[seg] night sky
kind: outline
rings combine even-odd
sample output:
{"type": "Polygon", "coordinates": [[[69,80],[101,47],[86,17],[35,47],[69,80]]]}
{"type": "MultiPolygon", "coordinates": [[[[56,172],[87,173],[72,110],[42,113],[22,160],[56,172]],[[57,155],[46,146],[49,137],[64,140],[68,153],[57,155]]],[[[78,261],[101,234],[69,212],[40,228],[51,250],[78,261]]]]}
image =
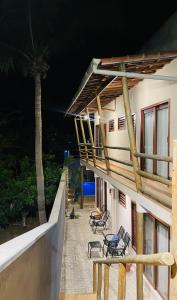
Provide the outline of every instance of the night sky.
{"type": "MultiPolygon", "coordinates": [[[[35,41],[47,45],[49,49],[49,56],[48,61],[50,68],[47,77],[42,84],[43,135],[44,147],[44,152],[54,152],[61,159],[64,145],[72,150],[73,146],[73,131],[72,118],[64,118],[65,111],[71,101],[92,58],[119,56],[138,52],[151,35],[155,32],[176,9],[175,5],[161,2],[160,6],[154,7],[147,2],[142,2],[141,7],[134,0],[130,5],[127,1],[105,0],[49,0],[31,0],[31,15],[33,31],[35,41]]],[[[32,79],[24,78],[18,69],[5,74],[0,74],[1,97],[0,114],[1,119],[0,126],[0,138],[6,135],[13,136],[12,142],[15,150],[19,147],[23,153],[31,155],[34,151],[34,87],[32,79]]],[[[29,25],[29,7],[28,0],[0,0],[0,48],[4,43],[21,49],[30,44],[29,25]]]]}

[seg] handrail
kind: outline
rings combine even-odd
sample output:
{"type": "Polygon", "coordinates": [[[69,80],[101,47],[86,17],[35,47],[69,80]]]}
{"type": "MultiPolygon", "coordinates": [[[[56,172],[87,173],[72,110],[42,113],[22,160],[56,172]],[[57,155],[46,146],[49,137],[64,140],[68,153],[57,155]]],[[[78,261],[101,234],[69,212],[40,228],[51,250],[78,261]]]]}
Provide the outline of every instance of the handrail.
{"type": "Polygon", "coordinates": [[[138,153],[133,154],[137,157],[139,157],[149,159],[168,162],[173,162],[173,158],[170,156],[162,156],[154,154],[138,153]]]}
{"type": "Polygon", "coordinates": [[[175,262],[174,256],[170,253],[169,252],[165,252],[163,253],[151,254],[145,255],[141,255],[127,256],[120,258],[109,258],[104,260],[102,259],[93,261],[93,264],[117,264],[121,263],[124,264],[129,263],[142,264],[146,264],[151,265],[151,264],[155,265],[168,266],[172,266],[175,262]]]}
{"type": "Polygon", "coordinates": [[[106,146],[104,147],[110,149],[121,150],[130,151],[130,148],[128,147],[122,147],[110,146],[106,146]]]}
{"type": "Polygon", "coordinates": [[[133,182],[136,182],[134,181],[136,180],[131,177],[127,175],[116,171],[111,168],[109,170],[114,173],[127,179],[133,182]]]}
{"type": "MultiPolygon", "coordinates": [[[[103,291],[104,296],[104,300],[109,300],[109,275],[110,267],[113,263],[119,265],[118,274],[119,278],[118,283],[118,300],[126,300],[126,264],[146,265],[167,266],[167,267],[175,265],[175,259],[172,254],[168,252],[163,253],[159,253],[146,255],[139,255],[127,256],[119,258],[114,258],[98,259],[93,261],[93,293],[97,293],[97,300],[101,300],[102,288],[102,283],[104,284],[103,291]],[[103,264],[104,266],[104,275],[102,274],[103,264]]],[[[139,294],[140,290],[137,290],[137,299],[139,299],[139,294]]],[[[144,286],[139,286],[138,288],[142,289],[144,286]]],[[[143,300],[143,294],[140,300],[143,300]]],[[[137,267],[136,270],[137,273],[137,267]]]]}
{"type": "Polygon", "coordinates": [[[159,182],[170,186],[172,185],[172,181],[168,179],[167,179],[164,177],[150,173],[145,171],[139,170],[137,173],[141,176],[149,179],[154,180],[159,182]]]}
{"type": "Polygon", "coordinates": [[[125,161],[116,159],[109,156],[105,157],[108,159],[116,162],[122,164],[129,166],[132,166],[132,162],[130,161],[125,161]]]}

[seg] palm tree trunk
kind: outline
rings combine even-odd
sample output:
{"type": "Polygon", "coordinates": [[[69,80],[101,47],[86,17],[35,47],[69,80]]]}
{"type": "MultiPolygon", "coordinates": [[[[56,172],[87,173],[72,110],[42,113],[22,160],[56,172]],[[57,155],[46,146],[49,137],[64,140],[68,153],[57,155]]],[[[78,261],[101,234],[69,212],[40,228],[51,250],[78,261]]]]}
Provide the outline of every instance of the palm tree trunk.
{"type": "Polygon", "coordinates": [[[41,77],[39,73],[38,72],[35,76],[35,157],[36,171],[37,191],[37,197],[38,209],[40,225],[46,222],[45,200],[44,185],[43,165],[42,162],[42,126],[41,105],[41,77]]]}

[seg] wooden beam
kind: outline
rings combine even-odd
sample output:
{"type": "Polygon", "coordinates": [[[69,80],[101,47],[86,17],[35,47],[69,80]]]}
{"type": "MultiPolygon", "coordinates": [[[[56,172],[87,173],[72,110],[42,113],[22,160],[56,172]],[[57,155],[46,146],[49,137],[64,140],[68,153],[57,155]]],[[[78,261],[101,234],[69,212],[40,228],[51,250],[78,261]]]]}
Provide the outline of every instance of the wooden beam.
{"type": "Polygon", "coordinates": [[[144,153],[136,153],[135,156],[138,157],[150,159],[154,160],[163,161],[169,162],[173,162],[173,158],[169,156],[165,156],[155,155],[144,153]]]}
{"type": "Polygon", "coordinates": [[[174,263],[174,257],[171,253],[167,252],[163,252],[165,253],[150,254],[144,255],[129,255],[124,257],[118,258],[109,258],[102,260],[94,260],[94,263],[107,264],[117,264],[121,263],[123,264],[130,263],[141,264],[165,266],[172,266],[174,263]]]}
{"type": "Polygon", "coordinates": [[[78,129],[77,120],[78,119],[74,118],[75,126],[75,128],[77,140],[79,151],[80,159],[81,157],[81,153],[80,140],[78,129]]]}
{"type": "MultiPolygon", "coordinates": [[[[176,257],[177,245],[177,141],[176,139],[173,143],[173,164],[172,183],[172,217],[171,236],[171,253],[172,253],[174,257],[176,257]]],[[[177,299],[177,267],[176,263],[172,266],[171,270],[170,289],[170,300],[177,299]]]]}
{"type": "Polygon", "coordinates": [[[109,270],[110,266],[106,264],[105,263],[104,274],[104,300],[109,300],[109,270]]]}
{"type": "MultiPolygon", "coordinates": [[[[144,254],[143,253],[143,234],[144,222],[143,213],[137,211],[136,215],[137,219],[137,233],[136,231],[137,240],[136,238],[137,244],[136,251],[138,255],[144,254]]],[[[136,267],[136,275],[137,293],[137,300],[143,300],[143,264],[138,264],[136,267]]]]}
{"type": "Polygon", "coordinates": [[[165,178],[161,176],[150,173],[145,171],[140,170],[136,172],[143,177],[147,178],[154,181],[158,181],[159,182],[167,185],[170,186],[172,185],[172,181],[165,178]]]}
{"type": "Polygon", "coordinates": [[[125,300],[126,298],[126,265],[121,263],[119,265],[118,275],[119,273],[118,280],[118,300],[125,300]]]}
{"type": "Polygon", "coordinates": [[[97,104],[99,116],[100,130],[101,132],[102,142],[104,150],[105,161],[106,165],[107,172],[108,176],[110,173],[109,168],[110,170],[110,163],[108,159],[105,157],[108,157],[108,152],[107,148],[105,148],[106,143],[106,139],[104,130],[103,115],[100,101],[100,97],[98,95],[97,97],[97,104]]]}
{"type": "Polygon", "coordinates": [[[101,296],[102,282],[102,264],[99,263],[98,266],[98,277],[97,292],[97,300],[101,300],[101,296]]]}
{"type": "Polygon", "coordinates": [[[89,116],[89,112],[88,108],[86,108],[87,122],[89,134],[90,140],[92,147],[92,158],[94,166],[96,167],[96,166],[95,151],[93,147],[94,147],[94,143],[92,131],[90,120],[89,116]]]}
{"type": "MultiPolygon", "coordinates": [[[[131,108],[130,103],[128,87],[128,81],[126,77],[122,77],[123,96],[124,106],[125,110],[125,114],[127,122],[128,131],[130,146],[132,157],[133,166],[135,177],[136,186],[137,192],[140,192],[141,187],[142,189],[142,184],[140,175],[138,173],[139,169],[139,165],[138,158],[134,155],[137,153],[136,142],[135,133],[133,124],[131,108]]],[[[122,63],[121,67],[121,71],[125,71],[125,67],[122,63]]]]}
{"type": "Polygon", "coordinates": [[[80,115],[80,123],[83,140],[84,145],[85,144],[86,159],[87,163],[88,162],[88,158],[87,145],[85,133],[83,123],[82,117],[80,115]]]}
{"type": "Polygon", "coordinates": [[[93,293],[96,293],[97,277],[97,264],[95,263],[93,263],[93,293]]]}

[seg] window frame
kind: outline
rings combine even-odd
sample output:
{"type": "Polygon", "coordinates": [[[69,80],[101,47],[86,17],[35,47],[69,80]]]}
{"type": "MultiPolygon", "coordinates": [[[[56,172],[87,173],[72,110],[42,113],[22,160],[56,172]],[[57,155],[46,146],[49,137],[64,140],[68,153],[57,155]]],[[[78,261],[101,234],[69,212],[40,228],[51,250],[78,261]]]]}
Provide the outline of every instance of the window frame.
{"type": "MultiPolygon", "coordinates": [[[[169,156],[170,148],[170,99],[167,99],[167,100],[156,103],[147,107],[141,109],[141,124],[140,129],[141,127],[140,140],[140,148],[142,153],[145,153],[145,113],[152,112],[153,114],[153,154],[157,154],[157,112],[161,107],[166,105],[166,106],[168,109],[168,154],[169,156]]],[[[146,159],[142,158],[140,160],[140,164],[141,170],[142,170],[146,171],[145,160],[146,159]]],[[[153,174],[157,174],[157,161],[155,160],[153,160],[153,174]]],[[[168,179],[169,177],[169,162],[168,164],[168,179]]]]}

